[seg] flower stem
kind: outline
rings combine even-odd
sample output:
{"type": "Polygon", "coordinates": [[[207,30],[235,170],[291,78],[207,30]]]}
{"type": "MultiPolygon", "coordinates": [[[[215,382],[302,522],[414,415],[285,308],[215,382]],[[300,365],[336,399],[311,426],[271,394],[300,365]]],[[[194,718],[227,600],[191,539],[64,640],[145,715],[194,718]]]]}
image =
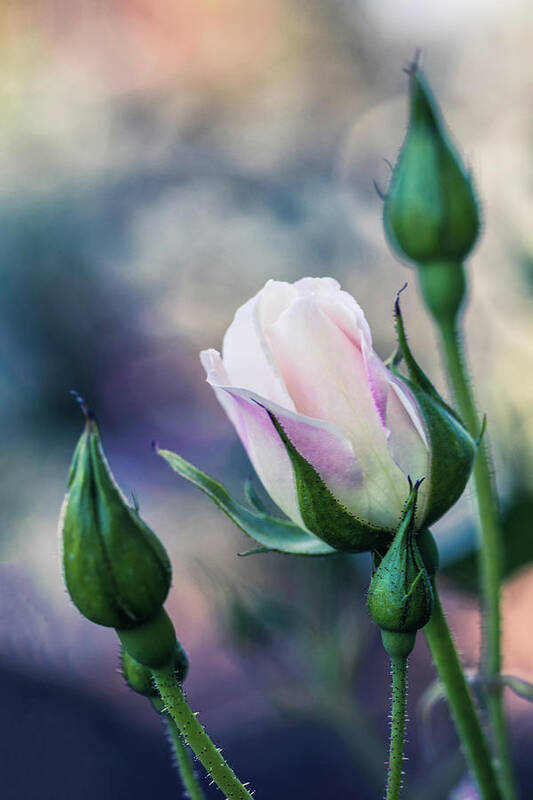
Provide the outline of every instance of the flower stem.
{"type": "MultiPolygon", "coordinates": [[[[479,446],[474,468],[474,478],[482,540],[479,554],[481,587],[484,617],[482,629],[482,652],[480,669],[486,685],[495,687],[487,693],[487,709],[493,735],[493,741],[498,760],[503,795],[508,800],[516,800],[507,726],[504,713],[502,685],[493,679],[501,673],[501,620],[500,611],[502,558],[503,554],[501,522],[496,491],[492,478],[486,442],[482,441],[479,446]]],[[[447,370],[460,413],[471,435],[475,438],[480,434],[480,424],[462,353],[460,334],[455,317],[438,321],[446,363],[447,370]]]]}
{"type": "Polygon", "coordinates": [[[468,764],[476,781],[482,800],[500,800],[504,796],[500,790],[490,752],[471,693],[465,679],[454,643],[442,609],[436,586],[434,583],[434,608],[432,616],[424,631],[438,675],[444,686],[449,704],[468,764]]]}
{"type": "Polygon", "coordinates": [[[173,667],[165,667],[160,669],[153,669],[153,676],[157,687],[168,713],[174,721],[184,740],[189,746],[221,791],[232,800],[252,800],[252,796],[238,778],[222,756],[220,751],[213,743],[189,706],[182,689],[175,679],[173,667]]]}
{"type": "Polygon", "coordinates": [[[191,800],[204,800],[205,796],[199,784],[188,748],[182,735],[172,717],[167,714],[165,721],[175,757],[178,770],[186,795],[191,800]]]}
{"type": "Polygon", "coordinates": [[[406,692],[407,656],[391,656],[392,694],[391,729],[390,741],[388,775],[386,800],[399,800],[402,785],[404,740],[405,734],[406,692]]]}

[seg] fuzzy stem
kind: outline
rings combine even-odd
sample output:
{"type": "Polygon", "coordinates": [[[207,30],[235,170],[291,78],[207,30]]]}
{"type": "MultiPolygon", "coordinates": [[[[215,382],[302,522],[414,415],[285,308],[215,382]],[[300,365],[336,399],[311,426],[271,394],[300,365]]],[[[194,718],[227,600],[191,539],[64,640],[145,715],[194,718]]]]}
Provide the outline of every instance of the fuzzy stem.
{"type": "Polygon", "coordinates": [[[171,666],[153,670],[153,676],[157,687],[168,713],[175,722],[184,739],[221,791],[232,800],[252,800],[252,796],[238,778],[222,756],[220,751],[213,743],[189,706],[182,689],[175,679],[174,671],[171,666]]]}
{"type": "Polygon", "coordinates": [[[205,796],[199,784],[188,748],[183,738],[172,717],[167,714],[165,720],[177,767],[185,792],[185,796],[192,800],[204,800],[205,796]]]}
{"type": "Polygon", "coordinates": [[[445,690],[450,708],[465,755],[467,762],[476,781],[482,800],[502,800],[503,795],[500,790],[489,747],[482,729],[478,713],[464,675],[452,637],[443,612],[436,586],[434,585],[434,609],[430,622],[423,628],[437,672],[445,690]]]}
{"type": "Polygon", "coordinates": [[[404,740],[405,734],[406,692],[407,656],[391,656],[392,692],[392,701],[391,724],[388,774],[386,800],[399,800],[402,785],[404,740]]]}
{"type": "MultiPolygon", "coordinates": [[[[480,565],[480,574],[484,622],[482,629],[482,652],[480,669],[486,685],[495,687],[486,694],[487,709],[497,756],[503,794],[506,800],[515,800],[516,796],[508,734],[503,705],[503,693],[501,684],[494,680],[501,673],[501,619],[500,612],[503,541],[501,522],[496,491],[492,477],[486,442],[482,441],[479,446],[474,468],[474,478],[481,532],[480,565]]],[[[462,353],[461,338],[456,319],[440,319],[439,326],[447,370],[460,413],[471,435],[475,438],[480,434],[480,424],[462,353]]]]}

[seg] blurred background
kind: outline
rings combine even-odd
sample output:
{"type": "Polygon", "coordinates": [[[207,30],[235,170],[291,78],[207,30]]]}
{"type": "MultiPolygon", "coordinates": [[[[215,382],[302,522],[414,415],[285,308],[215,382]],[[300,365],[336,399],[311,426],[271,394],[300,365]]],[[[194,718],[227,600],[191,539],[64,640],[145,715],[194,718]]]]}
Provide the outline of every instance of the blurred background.
{"type": "MultiPolygon", "coordinates": [[[[380,200],[372,182],[384,189],[406,127],[406,79],[401,67],[421,47],[424,67],[465,157],[471,163],[482,200],[485,232],[470,263],[469,356],[480,406],[487,414],[495,464],[506,517],[505,672],[532,680],[533,519],[533,123],[531,118],[533,21],[528,0],[305,0],[7,0],[0,9],[0,410],[2,419],[0,569],[1,774],[5,800],[181,796],[159,720],[146,701],[124,688],[114,633],[82,620],[63,590],[56,530],[70,456],[84,423],[68,390],[76,388],[99,414],[108,459],[125,493],[135,490],[144,517],[163,540],[174,562],[174,583],[167,606],[190,658],[189,700],[242,778],[253,782],[258,800],[351,796],[371,800],[382,795],[389,680],[387,661],[363,607],[370,566],[365,558],[309,561],[272,555],[238,558],[249,542],[205,497],[187,486],[150,450],[154,438],[227,484],[240,498],[251,469],[198,364],[199,349],[219,346],[235,310],[270,278],[333,275],[366,310],[378,352],[385,358],[393,350],[392,302],[397,289],[408,279],[404,308],[412,346],[439,387],[446,393],[434,332],[421,306],[414,273],[393,259],[383,238],[380,200]]],[[[410,669],[407,798],[471,798],[471,790],[445,706],[432,700],[435,675],[421,636],[410,669]]],[[[469,494],[435,529],[447,569],[440,585],[465,662],[476,667],[480,627],[472,553],[475,538],[469,494]]],[[[532,777],[533,708],[509,693],[515,756],[525,798],[532,777]]]]}

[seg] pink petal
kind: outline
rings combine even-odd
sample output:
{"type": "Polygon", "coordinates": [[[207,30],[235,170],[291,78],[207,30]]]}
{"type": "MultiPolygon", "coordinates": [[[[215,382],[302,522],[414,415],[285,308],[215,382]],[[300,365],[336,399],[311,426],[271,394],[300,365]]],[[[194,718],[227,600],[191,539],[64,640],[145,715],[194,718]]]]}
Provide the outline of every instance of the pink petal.
{"type": "Polygon", "coordinates": [[[364,471],[364,492],[356,492],[348,506],[352,511],[376,524],[395,525],[407,496],[407,483],[406,476],[391,457],[387,443],[387,435],[368,379],[364,357],[355,339],[356,335],[367,344],[363,330],[359,335],[356,319],[349,330],[350,336],[345,333],[346,326],[339,327],[337,309],[333,315],[329,301],[315,295],[307,295],[296,300],[265,333],[275,359],[298,413],[312,418],[331,422],[350,440],[356,457],[364,471]]]}
{"type": "Polygon", "coordinates": [[[304,416],[280,407],[276,404],[253,393],[227,386],[226,391],[235,398],[239,398],[260,408],[271,412],[280,423],[291,442],[307,462],[313,467],[335,497],[344,505],[349,504],[355,492],[361,491],[364,479],[362,468],[354,454],[352,445],[345,435],[333,424],[304,416]]]}

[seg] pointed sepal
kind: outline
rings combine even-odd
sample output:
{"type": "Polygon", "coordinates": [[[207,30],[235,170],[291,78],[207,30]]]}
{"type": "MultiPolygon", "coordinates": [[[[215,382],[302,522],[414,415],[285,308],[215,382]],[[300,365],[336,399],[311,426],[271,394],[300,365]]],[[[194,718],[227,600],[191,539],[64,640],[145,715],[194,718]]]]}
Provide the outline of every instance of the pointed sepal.
{"type": "Polygon", "coordinates": [[[471,473],[477,449],[476,443],[455,411],[445,402],[417,362],[414,357],[408,343],[398,297],[395,306],[395,318],[399,350],[408,376],[404,376],[400,370],[400,358],[394,359],[391,368],[395,375],[407,385],[415,397],[424,419],[431,455],[430,473],[427,477],[429,485],[423,519],[418,520],[418,528],[428,527],[438,520],[456,502],[463,492],[471,473]]]}
{"type": "Polygon", "coordinates": [[[294,472],[300,512],[306,528],[333,548],[352,553],[365,552],[387,546],[391,539],[391,533],[373,526],[351,514],[334,496],[312,465],[304,458],[291,441],[284,429],[282,424],[271,411],[267,412],[285,447],[290,459],[294,472]]]}
{"type": "Polygon", "coordinates": [[[288,520],[279,519],[257,510],[251,511],[233,498],[224,486],[172,451],[156,448],[156,452],[165,460],[174,471],[207,494],[230,519],[246,534],[261,546],[245,554],[269,552],[276,552],[295,555],[320,556],[335,553],[334,548],[312,534],[288,520]]]}

